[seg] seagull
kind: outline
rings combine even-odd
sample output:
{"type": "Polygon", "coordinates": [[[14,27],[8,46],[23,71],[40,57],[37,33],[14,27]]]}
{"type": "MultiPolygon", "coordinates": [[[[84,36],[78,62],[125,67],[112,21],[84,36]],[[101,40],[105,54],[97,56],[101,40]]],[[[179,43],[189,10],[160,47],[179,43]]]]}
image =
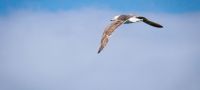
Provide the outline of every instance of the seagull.
{"type": "Polygon", "coordinates": [[[114,16],[114,18],[109,21],[113,21],[112,22],[109,26],[106,27],[103,33],[100,46],[98,51],[98,55],[100,53],[107,44],[111,35],[116,29],[117,28],[121,25],[123,24],[127,24],[139,22],[143,22],[154,27],[161,28],[163,28],[163,26],[159,24],[149,20],[146,18],[142,16],[138,16],[132,14],[128,15],[120,15],[114,16]]]}

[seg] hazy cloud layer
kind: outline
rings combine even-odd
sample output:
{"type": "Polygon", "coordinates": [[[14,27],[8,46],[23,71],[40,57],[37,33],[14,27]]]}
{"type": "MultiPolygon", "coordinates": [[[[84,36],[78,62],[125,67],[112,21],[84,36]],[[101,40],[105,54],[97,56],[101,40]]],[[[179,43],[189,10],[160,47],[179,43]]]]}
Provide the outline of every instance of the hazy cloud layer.
{"type": "Polygon", "coordinates": [[[113,35],[107,47],[98,56],[97,51],[102,33],[106,25],[110,23],[108,19],[121,12],[115,12],[110,10],[88,9],[83,9],[79,10],[53,12],[48,12],[18,11],[14,12],[7,16],[0,17],[0,88],[2,90],[199,90],[200,88],[200,60],[200,35],[200,13],[173,14],[149,13],[141,13],[141,14],[164,25],[164,29],[159,29],[140,23],[121,26],[113,35]]]}

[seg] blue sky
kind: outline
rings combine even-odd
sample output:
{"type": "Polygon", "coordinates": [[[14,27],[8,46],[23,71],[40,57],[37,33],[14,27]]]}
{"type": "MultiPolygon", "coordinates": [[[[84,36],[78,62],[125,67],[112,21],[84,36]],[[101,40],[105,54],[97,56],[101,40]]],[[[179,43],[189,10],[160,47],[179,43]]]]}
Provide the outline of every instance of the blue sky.
{"type": "Polygon", "coordinates": [[[107,0],[49,0],[0,0],[0,90],[200,90],[200,46],[200,9],[199,0],[111,0],[107,1],[107,0]],[[128,12],[132,12],[145,17],[164,26],[164,28],[156,28],[148,25],[142,22],[120,26],[112,35],[106,47],[99,55],[97,52],[102,34],[106,26],[110,24],[110,19],[115,15],[127,13],[128,12]]]}
{"type": "Polygon", "coordinates": [[[128,11],[155,12],[175,13],[192,12],[196,12],[200,10],[200,5],[199,7],[200,1],[198,0],[77,0],[79,1],[71,0],[1,0],[0,3],[0,12],[2,13],[6,13],[13,10],[25,9],[38,10],[47,10],[51,11],[66,10],[81,8],[88,7],[93,7],[106,9],[110,9],[120,11],[128,11]]]}

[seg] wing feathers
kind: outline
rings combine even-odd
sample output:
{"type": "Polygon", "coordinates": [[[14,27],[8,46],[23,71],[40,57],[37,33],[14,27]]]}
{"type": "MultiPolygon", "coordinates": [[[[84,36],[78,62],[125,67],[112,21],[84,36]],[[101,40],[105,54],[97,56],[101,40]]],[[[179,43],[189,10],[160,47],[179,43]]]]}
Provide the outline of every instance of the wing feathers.
{"type": "MultiPolygon", "coordinates": [[[[114,21],[104,30],[101,41],[101,44],[99,48],[98,53],[100,53],[107,44],[109,40],[110,35],[117,29],[115,28],[117,28],[121,25],[131,17],[133,16],[127,15],[120,15],[122,16],[118,17],[118,19],[114,21]]],[[[136,18],[140,19],[145,23],[152,26],[159,28],[163,28],[163,26],[159,24],[149,20],[147,18],[139,16],[139,17],[136,18]]]]}
{"type": "Polygon", "coordinates": [[[143,22],[149,25],[159,28],[163,28],[163,26],[159,24],[149,20],[147,18],[143,17],[139,16],[141,17],[136,17],[143,20],[143,22]]]}
{"type": "Polygon", "coordinates": [[[124,23],[125,22],[121,20],[118,20],[114,21],[114,22],[109,25],[111,26],[109,26],[105,29],[101,40],[101,44],[99,48],[98,53],[100,53],[107,44],[109,40],[110,35],[115,31],[117,27],[118,27],[124,23]]]}

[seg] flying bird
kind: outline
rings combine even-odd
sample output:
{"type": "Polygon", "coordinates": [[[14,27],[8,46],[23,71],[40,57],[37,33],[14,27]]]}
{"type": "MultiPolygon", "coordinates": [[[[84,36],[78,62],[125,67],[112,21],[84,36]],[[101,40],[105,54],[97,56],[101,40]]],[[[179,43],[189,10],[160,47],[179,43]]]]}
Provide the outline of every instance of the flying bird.
{"type": "Polygon", "coordinates": [[[161,28],[163,28],[163,26],[159,24],[149,20],[146,18],[142,16],[138,16],[134,15],[130,14],[132,15],[118,15],[113,18],[114,19],[109,20],[113,22],[108,26],[106,27],[103,33],[100,46],[98,52],[99,54],[107,44],[109,40],[109,38],[111,35],[116,29],[117,28],[121,25],[124,24],[128,24],[138,22],[143,22],[154,27],[161,28]]]}

